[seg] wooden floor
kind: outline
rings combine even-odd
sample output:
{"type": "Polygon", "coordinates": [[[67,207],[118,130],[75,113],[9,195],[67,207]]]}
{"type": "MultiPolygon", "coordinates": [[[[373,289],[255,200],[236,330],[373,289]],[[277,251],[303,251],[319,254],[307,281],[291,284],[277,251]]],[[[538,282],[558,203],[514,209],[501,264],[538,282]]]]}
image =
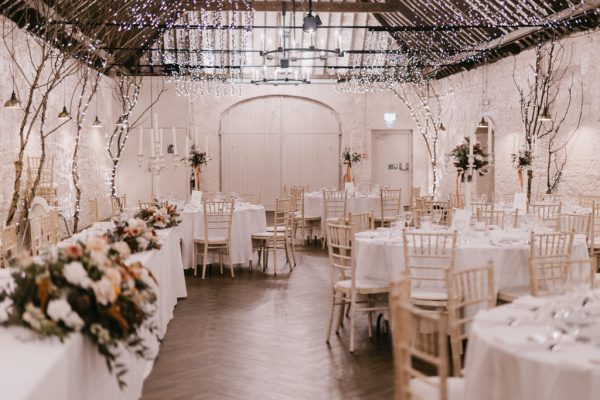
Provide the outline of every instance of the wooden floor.
{"type": "Polygon", "coordinates": [[[236,279],[219,275],[217,268],[212,271],[212,276],[203,281],[198,277],[187,276],[188,298],[179,302],[153,370],[144,385],[143,399],[382,399],[391,399],[393,395],[393,365],[389,335],[384,335],[368,339],[366,316],[357,323],[357,345],[354,355],[349,353],[349,323],[329,345],[325,343],[330,297],[328,261],[323,250],[299,248],[297,254],[298,267],[291,273],[286,269],[276,277],[257,271],[250,274],[247,269],[236,269],[236,279]]]}

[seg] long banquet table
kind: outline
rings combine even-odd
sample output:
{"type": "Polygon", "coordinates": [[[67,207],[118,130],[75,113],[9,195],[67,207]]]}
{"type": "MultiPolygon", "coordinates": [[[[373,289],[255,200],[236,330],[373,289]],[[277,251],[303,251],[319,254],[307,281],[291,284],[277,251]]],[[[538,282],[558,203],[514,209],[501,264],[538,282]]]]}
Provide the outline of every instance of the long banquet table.
{"type": "MultiPolygon", "coordinates": [[[[73,400],[138,399],[141,395],[143,382],[150,372],[159,349],[160,344],[156,338],[145,334],[153,358],[149,360],[139,358],[123,349],[120,353],[122,362],[127,366],[128,371],[124,378],[128,384],[124,391],[120,389],[114,376],[109,373],[104,359],[88,339],[79,334],[72,334],[62,343],[56,338],[40,340],[31,332],[22,328],[0,328],[0,398],[14,400],[73,400]]],[[[162,244],[162,249],[139,253],[131,256],[129,262],[140,261],[153,272],[158,281],[157,308],[155,319],[159,337],[164,336],[178,298],[187,297],[179,241],[180,235],[177,227],[157,231],[162,244]]],[[[106,229],[107,225],[102,224],[77,236],[83,239],[89,234],[99,233],[106,229]]]]}

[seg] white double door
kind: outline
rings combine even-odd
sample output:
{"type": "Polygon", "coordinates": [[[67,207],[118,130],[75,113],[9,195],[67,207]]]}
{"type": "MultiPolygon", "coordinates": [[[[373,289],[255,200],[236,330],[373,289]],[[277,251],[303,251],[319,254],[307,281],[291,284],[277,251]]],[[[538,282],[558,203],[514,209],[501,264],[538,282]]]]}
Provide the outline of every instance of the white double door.
{"type": "Polygon", "coordinates": [[[308,185],[311,190],[339,185],[340,171],[340,140],[339,125],[335,116],[330,109],[320,104],[302,98],[282,96],[272,96],[242,103],[240,106],[232,108],[223,118],[221,133],[221,190],[225,192],[248,193],[261,193],[263,204],[270,209],[274,207],[275,199],[280,196],[284,185],[308,185]]]}
{"type": "Polygon", "coordinates": [[[373,154],[372,158],[373,184],[386,185],[392,188],[402,188],[402,201],[405,206],[408,201],[409,191],[411,186],[412,172],[412,131],[408,130],[383,130],[372,132],[372,138],[373,154]]]}

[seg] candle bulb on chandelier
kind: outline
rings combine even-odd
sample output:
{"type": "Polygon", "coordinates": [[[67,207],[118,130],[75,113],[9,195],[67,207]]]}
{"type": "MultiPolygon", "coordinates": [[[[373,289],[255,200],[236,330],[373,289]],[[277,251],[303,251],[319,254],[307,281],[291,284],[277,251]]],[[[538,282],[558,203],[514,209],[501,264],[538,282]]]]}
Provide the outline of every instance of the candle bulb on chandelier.
{"type": "Polygon", "coordinates": [[[194,144],[197,148],[199,144],[199,132],[197,127],[196,126],[195,131],[194,144]]]}
{"type": "Polygon", "coordinates": [[[178,155],[177,141],[176,138],[176,128],[174,127],[172,127],[172,133],[173,149],[173,153],[174,155],[178,155]]]}
{"type": "Polygon", "coordinates": [[[186,134],[185,141],[185,154],[187,154],[189,153],[190,145],[190,139],[188,134],[186,134]]]}
{"type": "Polygon", "coordinates": [[[204,150],[208,156],[208,135],[205,135],[205,143],[204,150]]]}
{"type": "Polygon", "coordinates": [[[156,151],[155,146],[156,146],[154,129],[151,129],[150,136],[151,154],[151,158],[155,158],[156,155],[156,151]]]}

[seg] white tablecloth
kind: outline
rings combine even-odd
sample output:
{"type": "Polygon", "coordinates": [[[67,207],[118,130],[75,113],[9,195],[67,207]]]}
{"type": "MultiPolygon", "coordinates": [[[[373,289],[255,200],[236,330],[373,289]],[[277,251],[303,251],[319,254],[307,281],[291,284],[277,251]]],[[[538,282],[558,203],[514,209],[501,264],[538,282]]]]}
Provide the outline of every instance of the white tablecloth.
{"type": "MultiPolygon", "coordinates": [[[[120,360],[127,365],[128,373],[124,376],[128,385],[126,389],[121,391],[114,376],[108,372],[104,359],[88,339],[78,334],[73,334],[61,344],[57,339],[39,340],[30,331],[20,328],[0,328],[0,383],[1,393],[0,398],[14,400],[26,399],[35,400],[75,400],[138,399],[141,395],[143,382],[150,372],[154,361],[140,359],[124,350],[120,352],[120,360]]],[[[177,228],[157,231],[163,246],[160,250],[156,250],[135,254],[127,261],[141,261],[154,273],[159,284],[157,298],[158,303],[156,321],[160,336],[164,335],[168,323],[173,315],[173,310],[178,298],[187,296],[182,266],[177,228]]],[[[151,338],[146,341],[152,354],[158,354],[159,344],[157,340],[151,338]]],[[[93,231],[101,231],[108,227],[103,225],[101,229],[94,229],[83,233],[80,238],[93,231]]]]}
{"type": "MultiPolygon", "coordinates": [[[[369,194],[357,194],[353,196],[349,194],[347,198],[346,208],[348,213],[364,213],[373,212],[376,218],[381,214],[381,198],[379,195],[369,194]]],[[[305,217],[317,217],[321,218],[321,233],[324,228],[324,202],[322,192],[314,192],[312,193],[305,193],[304,198],[304,213],[305,217]]],[[[314,236],[319,236],[320,232],[314,232],[314,236]]]]}
{"type": "MultiPolygon", "coordinates": [[[[530,235],[525,232],[516,232],[493,231],[489,232],[478,232],[469,237],[468,243],[464,240],[457,245],[455,269],[473,268],[485,266],[490,259],[494,264],[494,277],[496,290],[509,287],[529,285],[529,278],[528,259],[530,251],[530,246],[524,243],[504,245],[499,242],[504,238],[521,238],[526,241],[530,235]]],[[[391,282],[400,278],[404,265],[403,247],[401,234],[394,238],[373,237],[378,232],[366,232],[357,235],[357,277],[382,280],[391,282]]],[[[588,258],[586,242],[579,237],[574,243],[573,258],[579,260],[588,258]]]]}
{"type": "Polygon", "coordinates": [[[547,334],[545,324],[526,321],[533,318],[533,312],[515,305],[507,305],[479,312],[472,326],[467,352],[465,378],[465,400],[531,400],[535,399],[554,400],[576,399],[581,400],[591,400],[600,398],[600,348],[591,344],[573,343],[565,343],[556,351],[549,351],[547,343],[536,343],[531,337],[547,334]],[[522,323],[515,327],[509,327],[507,321],[509,317],[523,319],[522,323]]]}
{"type": "MultiPolygon", "coordinates": [[[[267,228],[265,209],[263,206],[257,205],[234,209],[233,213],[231,239],[231,262],[234,264],[241,264],[249,262],[252,258],[252,244],[251,235],[257,233],[265,232],[267,228]]],[[[203,211],[199,210],[188,210],[181,212],[182,222],[179,227],[183,240],[183,264],[185,268],[193,268],[193,244],[194,236],[202,236],[204,227],[203,211]]],[[[213,262],[211,258],[208,262],[213,262]]],[[[197,261],[201,262],[201,258],[197,261]]]]}

